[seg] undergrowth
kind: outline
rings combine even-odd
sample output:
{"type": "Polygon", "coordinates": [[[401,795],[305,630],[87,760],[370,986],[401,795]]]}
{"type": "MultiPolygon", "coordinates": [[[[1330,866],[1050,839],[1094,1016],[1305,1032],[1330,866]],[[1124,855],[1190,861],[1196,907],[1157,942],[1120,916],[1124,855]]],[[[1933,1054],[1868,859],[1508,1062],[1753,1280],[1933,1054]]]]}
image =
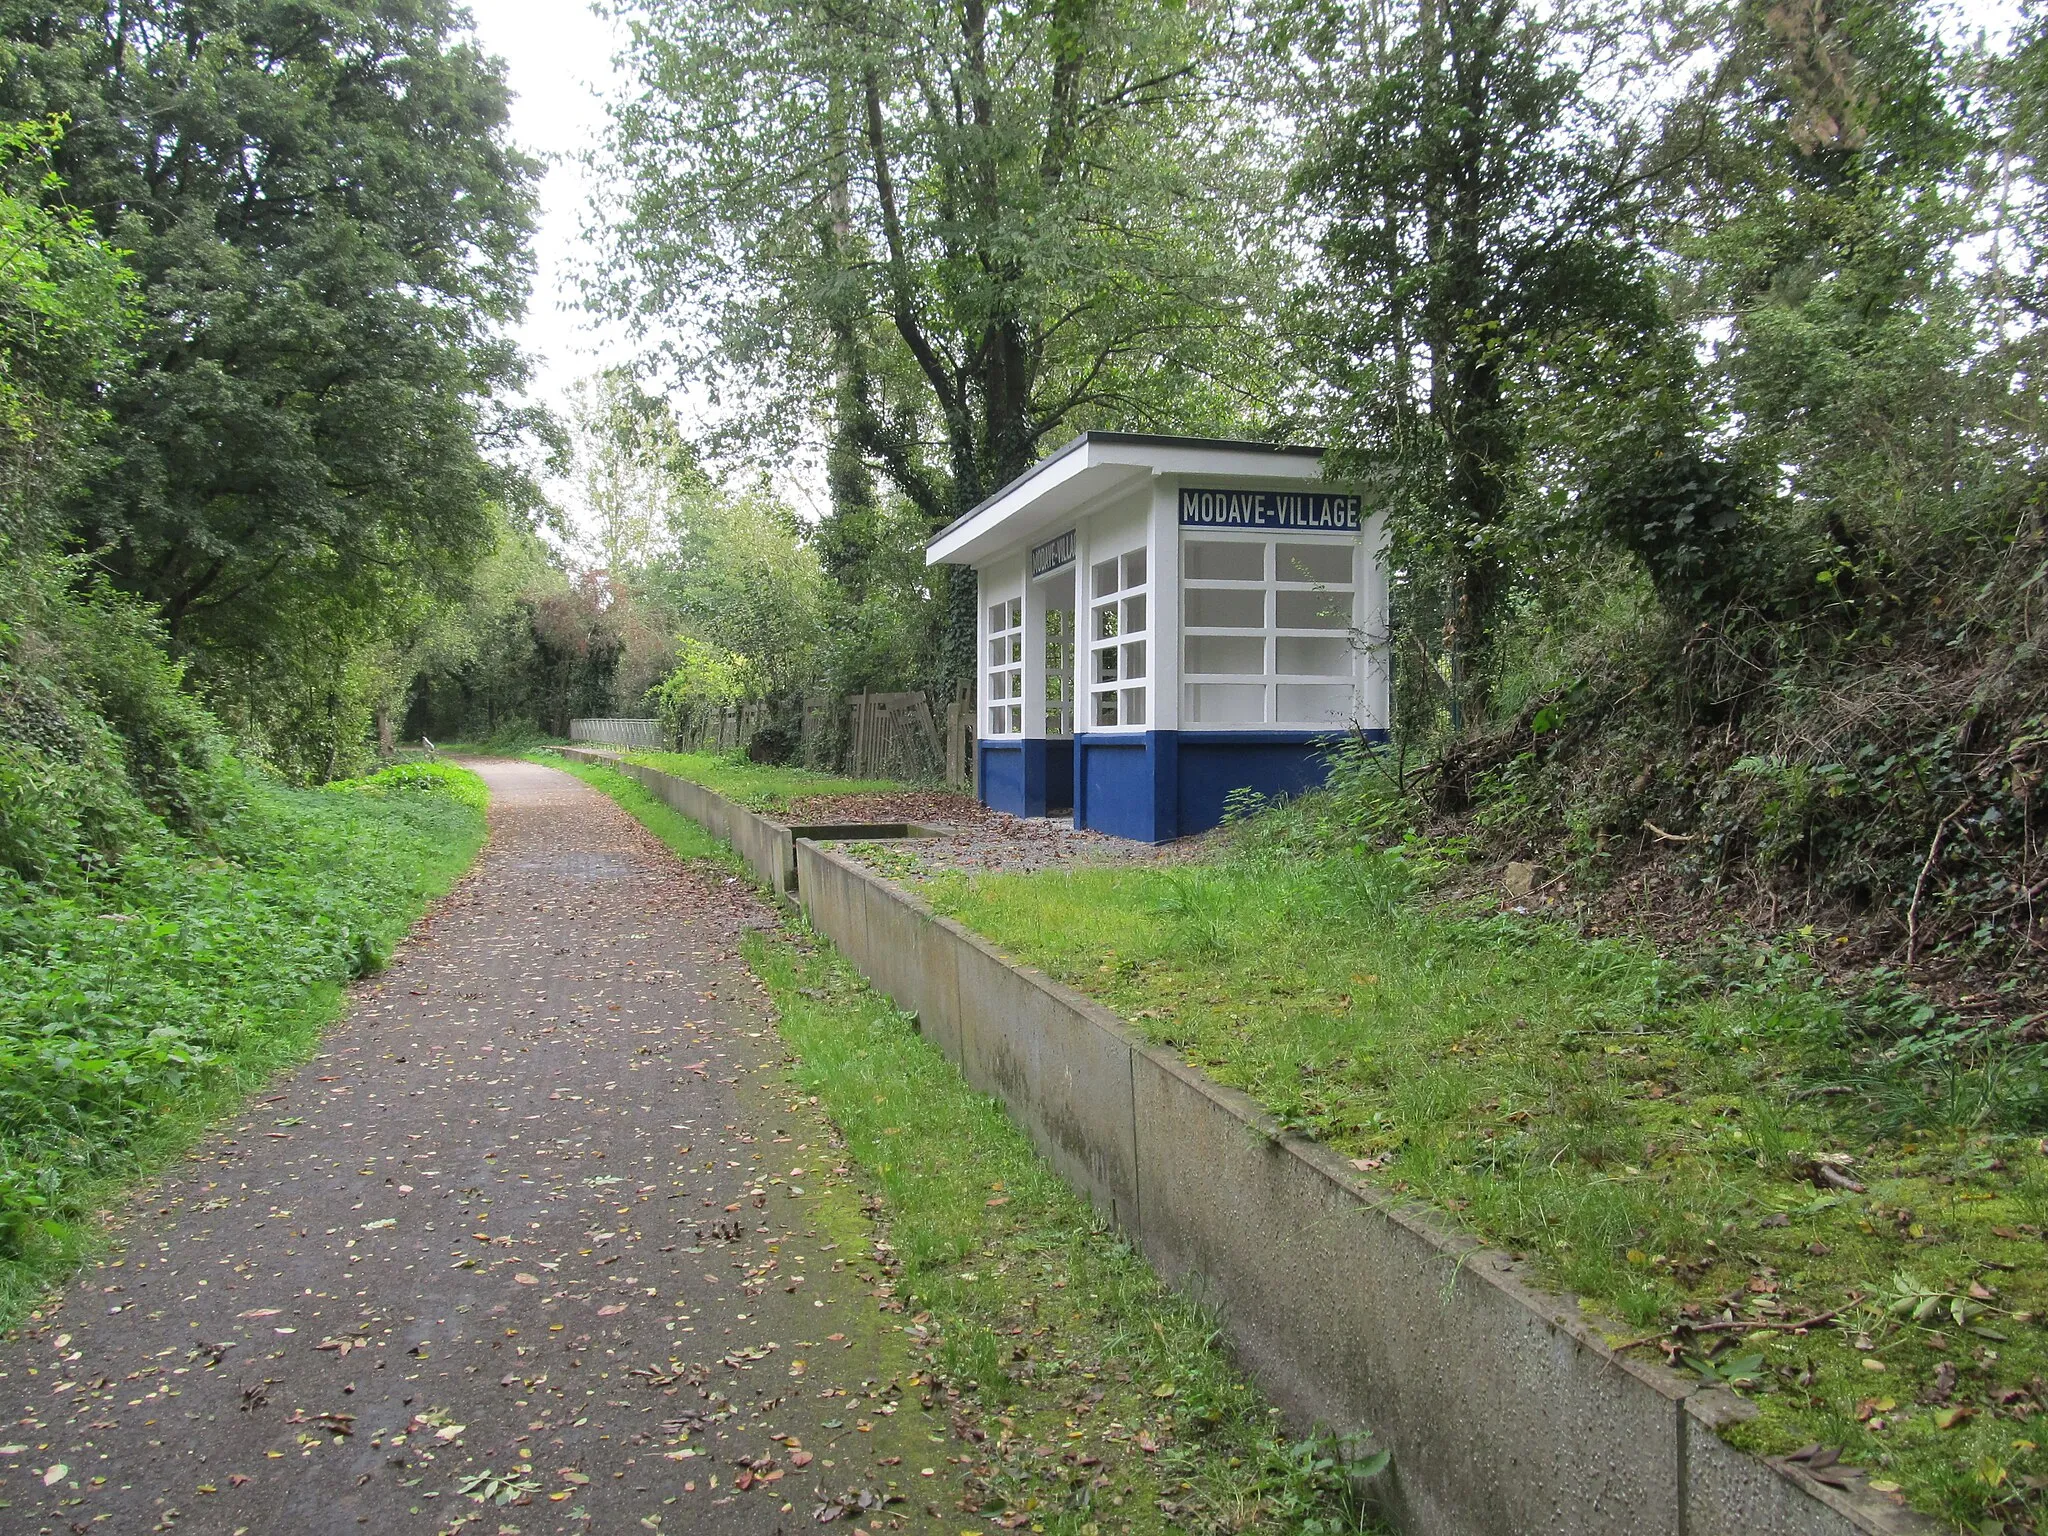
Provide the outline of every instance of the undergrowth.
{"type": "Polygon", "coordinates": [[[2048,852],[2037,804],[2048,769],[2048,665],[2038,639],[2048,594],[2048,531],[2032,511],[1937,555],[1920,550],[1911,563],[1808,577],[1803,600],[1696,611],[1653,603],[1624,573],[1602,572],[1568,624],[1549,610],[1518,622],[1511,639],[1534,647],[1494,718],[1464,733],[1422,732],[1433,748],[1400,767],[1378,755],[1369,771],[1400,778],[1408,811],[1438,833],[1465,837],[1483,861],[1528,860],[1568,877],[1563,891],[1590,925],[1657,927],[1661,936],[1729,927],[1794,939],[1806,928],[1830,933],[1829,967],[1911,984],[1937,998],[1956,1023],[1998,1040],[2048,1034],[2048,937],[2042,926],[2048,852]]]}
{"type": "Polygon", "coordinates": [[[450,884],[483,840],[484,786],[471,774],[445,765],[411,764],[316,791],[287,790],[241,761],[168,652],[160,626],[146,606],[94,582],[84,562],[0,551],[0,1321],[12,1315],[92,1245],[98,1228],[86,1217],[147,1167],[177,1151],[248,1088],[305,1050],[339,1004],[341,983],[375,969],[430,896],[450,884]]]}
{"type": "Polygon", "coordinates": [[[317,791],[288,790],[252,777],[238,785],[239,805],[211,824],[203,841],[164,838],[128,851],[114,871],[62,886],[0,873],[0,1314],[10,1314],[92,1243],[87,1214],[124,1182],[175,1151],[244,1093],[311,1048],[320,1028],[340,1009],[343,983],[376,970],[427,902],[451,884],[482,843],[484,790],[476,776],[448,765],[407,765],[317,791]]]}

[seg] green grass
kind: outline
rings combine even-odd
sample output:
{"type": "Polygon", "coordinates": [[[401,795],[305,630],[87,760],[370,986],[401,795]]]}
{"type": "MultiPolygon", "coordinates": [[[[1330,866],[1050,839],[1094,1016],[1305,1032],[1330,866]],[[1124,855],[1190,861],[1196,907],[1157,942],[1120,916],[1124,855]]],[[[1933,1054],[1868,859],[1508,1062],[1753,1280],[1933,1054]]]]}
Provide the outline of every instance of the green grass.
{"type": "Polygon", "coordinates": [[[708,832],[702,825],[658,800],[638,782],[606,766],[592,764],[543,749],[527,754],[531,760],[567,773],[609,796],[645,826],[677,857],[685,860],[706,859],[720,863],[733,872],[751,877],[745,865],[728,845],[708,832]]]}
{"type": "Polygon", "coordinates": [[[433,742],[435,751],[440,756],[466,755],[479,756],[520,756],[555,745],[567,744],[565,738],[549,736],[530,723],[510,722],[483,738],[433,742]]]}
{"type": "Polygon", "coordinates": [[[949,1061],[821,941],[756,932],[746,938],[746,957],[777,1003],[783,1040],[798,1054],[795,1083],[822,1100],[878,1198],[897,1266],[893,1281],[907,1308],[927,1316],[925,1350],[935,1377],[1013,1431],[1011,1452],[984,1447],[984,1510],[1028,1514],[1034,1529],[1073,1534],[1090,1529],[1171,1529],[1335,1532],[1371,1529],[1330,1443],[1289,1442],[1261,1397],[1220,1352],[1214,1320],[1160,1282],[1141,1257],[1048,1168],[994,1100],[970,1090],[949,1061]],[[1091,1488],[1089,1470],[1063,1467],[1048,1481],[1032,1441],[1064,1447],[1083,1439],[1101,1459],[1109,1487],[1091,1488]]]}
{"type": "MultiPolygon", "coordinates": [[[[995,1514],[1056,1536],[1108,1536],[1114,1532],[1262,1530],[1320,1536],[1377,1529],[1360,1503],[1361,1480],[1378,1465],[1367,1447],[1286,1439],[1271,1408],[1223,1355],[1213,1320],[1161,1284],[1139,1255],[1051,1172],[991,1098],[975,1093],[911,1022],[808,931],[749,934],[745,956],[777,1004],[780,1034],[797,1056],[792,1085],[824,1108],[843,1137],[895,1262],[889,1278],[904,1304],[923,1367],[961,1421],[980,1426],[974,1475],[980,1509],[958,1527],[982,1529],[995,1514]],[[1086,1467],[1053,1453],[1078,1449],[1098,1459],[1086,1467]]],[[[726,846],[610,768],[553,761],[616,800],[680,855],[739,867],[726,846]]]]}
{"type": "Polygon", "coordinates": [[[89,1214],[185,1148],[211,1123],[281,1067],[303,1058],[342,1005],[344,983],[378,968],[427,903],[452,885],[484,840],[484,788],[474,775],[446,765],[410,765],[316,792],[252,783],[245,803],[198,844],[167,838],[124,859],[116,873],[65,893],[17,880],[0,885],[0,1325],[11,1320],[93,1248],[103,1232],[89,1214]]]}
{"type": "Polygon", "coordinates": [[[771,815],[784,810],[791,801],[807,797],[902,792],[913,787],[896,781],[846,778],[803,769],[754,764],[735,754],[648,752],[635,751],[625,754],[625,761],[641,764],[705,786],[748,809],[771,815]]]}
{"type": "Polygon", "coordinates": [[[1117,867],[1009,876],[942,875],[924,889],[936,907],[1116,1010],[1143,1033],[1257,1099],[1290,1127],[1338,1147],[1379,1180],[1422,1197],[1489,1242],[1538,1258],[1555,1282],[1587,1297],[1612,1336],[1670,1350],[1679,1367],[1741,1382],[1762,1413],[1734,1437],[1752,1448],[1782,1452],[1818,1440],[1949,1521],[2042,1517],[2048,1460],[2028,1419],[2046,1410],[2048,1165],[2030,1134],[1998,1130],[2030,1084],[1930,1078],[1855,1042],[1845,1010],[1809,986],[1710,989],[1634,943],[1583,940],[1527,917],[1447,910],[1423,900],[1428,855],[1420,851],[1304,853],[1247,840],[1218,862],[1163,871],[1117,867]],[[1842,1309],[1838,1325],[1799,1333],[1740,1325],[1793,1321],[1842,1309]],[[1865,1188],[1859,1193],[1826,1183],[1826,1166],[1865,1188]]]}

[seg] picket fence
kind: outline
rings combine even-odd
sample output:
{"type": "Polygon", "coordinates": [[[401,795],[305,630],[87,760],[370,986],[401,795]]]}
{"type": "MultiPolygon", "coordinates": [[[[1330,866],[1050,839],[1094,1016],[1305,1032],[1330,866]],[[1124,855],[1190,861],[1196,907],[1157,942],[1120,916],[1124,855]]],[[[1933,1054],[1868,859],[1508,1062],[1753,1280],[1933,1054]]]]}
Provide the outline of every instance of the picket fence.
{"type": "Polygon", "coordinates": [[[632,718],[584,718],[571,720],[570,739],[574,743],[645,749],[662,749],[668,745],[661,720],[632,718]]]}

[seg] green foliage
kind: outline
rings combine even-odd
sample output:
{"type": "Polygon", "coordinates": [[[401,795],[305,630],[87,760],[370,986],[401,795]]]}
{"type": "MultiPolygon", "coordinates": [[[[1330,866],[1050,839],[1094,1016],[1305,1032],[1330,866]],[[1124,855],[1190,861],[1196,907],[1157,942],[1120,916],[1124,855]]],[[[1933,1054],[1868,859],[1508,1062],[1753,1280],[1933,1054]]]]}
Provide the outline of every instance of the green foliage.
{"type": "Polygon", "coordinates": [[[507,525],[496,549],[480,567],[462,607],[440,614],[405,658],[411,677],[403,730],[410,737],[428,736],[438,741],[489,740],[498,751],[544,739],[565,739],[573,718],[640,711],[644,702],[625,687],[620,676],[630,646],[651,654],[656,635],[631,588],[623,588],[604,573],[570,574],[529,529],[507,525]]]}
{"type": "Polygon", "coordinates": [[[787,696],[811,679],[824,616],[824,592],[817,556],[793,510],[762,487],[737,495],[706,483],[679,501],[669,516],[669,549],[650,564],[644,580],[687,634],[710,649],[685,655],[679,664],[687,673],[693,656],[722,657],[722,679],[706,677],[706,689],[739,682],[748,693],[787,696]]]}
{"type": "Polygon", "coordinates": [[[0,631],[0,865],[18,876],[63,887],[116,865],[132,851],[154,847],[167,832],[195,836],[241,803],[244,790],[215,723],[182,688],[182,668],[165,656],[159,630],[143,606],[95,584],[77,588],[79,564],[44,559],[0,563],[0,606],[12,616],[0,631]]]}
{"type": "Polygon", "coordinates": [[[375,969],[427,898],[447,885],[482,841],[481,784],[463,770],[422,765],[396,768],[334,793],[291,792],[255,781],[199,842],[168,834],[129,852],[118,869],[68,889],[0,873],[0,1265],[10,1286],[69,1250],[82,1236],[73,1224],[99,1183],[133,1168],[138,1157],[167,1145],[166,1115],[188,1133],[198,1107],[218,1103],[304,1045],[338,1001],[337,984],[375,969]]]}
{"type": "Polygon", "coordinates": [[[255,0],[226,7],[148,0],[109,12],[97,5],[11,6],[0,12],[0,113],[69,122],[49,156],[69,198],[105,239],[126,249],[140,288],[133,366],[105,380],[103,450],[64,505],[70,534],[123,589],[149,600],[227,722],[294,778],[324,778],[355,765],[388,682],[376,654],[439,603],[452,599],[493,538],[494,501],[525,499],[524,483],[484,458],[481,435],[515,436],[523,423],[494,401],[520,372],[502,331],[523,301],[535,166],[505,145],[507,94],[498,68],[467,40],[465,19],[444,0],[361,7],[255,0]]]}
{"type": "Polygon", "coordinates": [[[0,123],[0,409],[0,555],[38,549],[53,530],[55,502],[80,470],[80,450],[101,419],[95,395],[123,366],[133,319],[131,276],[118,251],[99,240],[87,216],[63,203],[63,187],[50,158],[62,135],[63,121],[0,123]]]}
{"type": "MultiPolygon", "coordinates": [[[[1248,131],[1233,96],[1207,73],[1231,45],[1223,14],[1200,7],[1132,4],[966,7],[902,0],[851,11],[818,4],[705,6],[648,0],[625,8],[634,28],[624,62],[635,83],[615,102],[608,185],[615,199],[603,297],[612,308],[703,340],[678,360],[692,373],[741,393],[758,407],[734,434],[746,442],[791,443],[808,407],[831,401],[833,510],[823,541],[831,567],[858,601],[877,538],[875,474],[909,502],[926,532],[973,506],[1076,426],[1236,423],[1264,363],[1234,319],[1246,291],[1264,292],[1261,167],[1227,153],[1248,131]]],[[[961,681],[972,675],[972,590],[948,582],[946,671],[961,681]]]]}
{"type": "Polygon", "coordinates": [[[1667,168],[1647,141],[1642,82],[1654,66],[1649,44],[1609,17],[1469,1],[1385,8],[1359,26],[1347,7],[1306,0],[1280,6],[1274,48],[1310,61],[1296,104],[1309,131],[1294,174],[1298,198],[1323,229],[1323,270],[1302,291],[1303,387],[1318,395],[1337,384],[1335,400],[1313,406],[1344,474],[1372,487],[1390,514],[1397,564],[1407,569],[1412,635],[1443,629],[1450,713],[1485,718],[1500,669],[1494,641],[1543,532],[1543,418],[1560,392],[1614,392],[1663,324],[1640,236],[1650,184],[1667,168]]]}
{"type": "Polygon", "coordinates": [[[728,709],[760,694],[760,675],[748,658],[685,634],[677,639],[675,669],[648,694],[672,738],[706,713],[728,709]]]}
{"type": "Polygon", "coordinates": [[[444,796],[480,813],[488,807],[488,794],[482,780],[474,773],[453,764],[438,762],[411,762],[391,765],[358,779],[335,781],[323,787],[326,792],[374,796],[381,798],[401,798],[423,794],[444,796]]]}
{"type": "Polygon", "coordinates": [[[1611,433],[1589,475],[1584,498],[1589,516],[1610,540],[1642,561],[1660,598],[1676,614],[1692,618],[1722,613],[1753,589],[1754,567],[1745,560],[1745,526],[1759,499],[1748,474],[1682,434],[1654,435],[1633,419],[1611,433]]]}

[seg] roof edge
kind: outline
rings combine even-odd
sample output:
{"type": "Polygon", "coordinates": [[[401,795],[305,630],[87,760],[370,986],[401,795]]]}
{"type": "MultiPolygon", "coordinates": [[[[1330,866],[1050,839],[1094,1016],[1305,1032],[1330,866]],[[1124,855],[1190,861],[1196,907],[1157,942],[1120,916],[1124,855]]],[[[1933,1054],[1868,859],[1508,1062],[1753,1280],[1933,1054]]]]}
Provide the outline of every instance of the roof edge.
{"type": "Polygon", "coordinates": [[[1091,430],[1080,433],[941,528],[927,536],[926,549],[1073,452],[1093,443],[1120,445],[1205,448],[1284,456],[1321,457],[1326,450],[1309,446],[1162,434],[1091,430]]]}

